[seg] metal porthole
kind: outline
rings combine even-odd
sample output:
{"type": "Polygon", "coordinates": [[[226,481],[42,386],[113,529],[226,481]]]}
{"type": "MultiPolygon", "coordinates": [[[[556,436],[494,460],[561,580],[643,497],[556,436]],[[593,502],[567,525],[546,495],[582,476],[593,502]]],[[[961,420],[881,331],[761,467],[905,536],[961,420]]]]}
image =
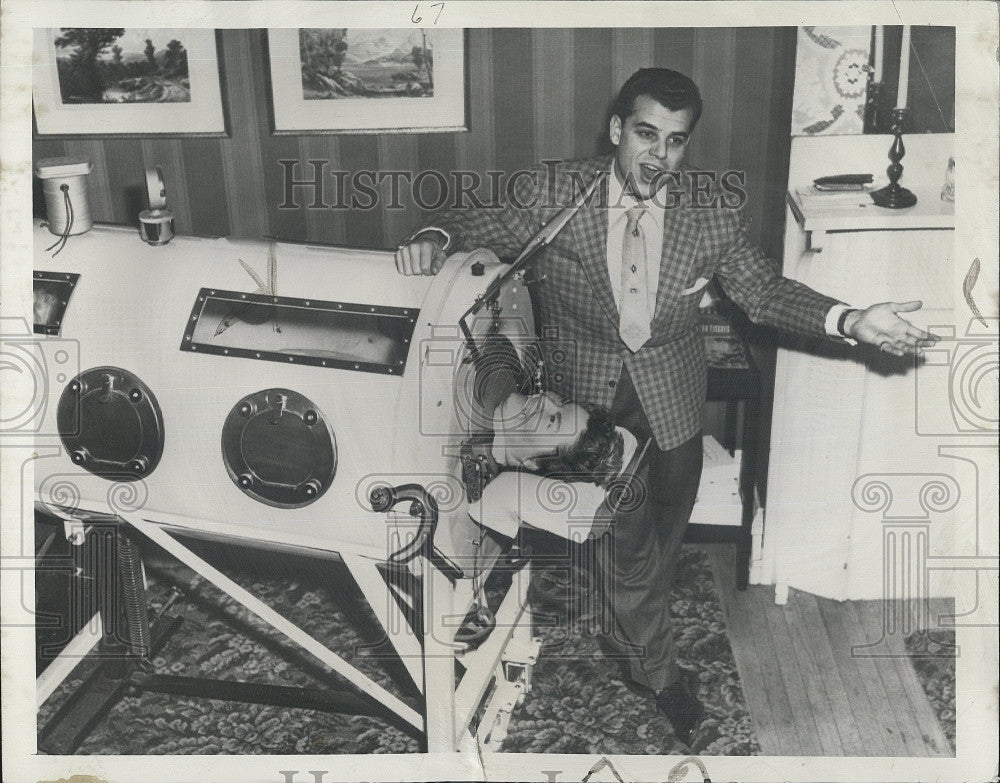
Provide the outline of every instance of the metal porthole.
{"type": "Polygon", "coordinates": [[[223,428],[221,445],[225,466],[231,479],[240,490],[257,501],[280,508],[296,508],[308,505],[322,496],[331,485],[336,472],[337,456],[334,433],[319,408],[302,395],[290,389],[272,388],[256,392],[239,400],[228,415],[223,428]]]}
{"type": "Polygon", "coordinates": [[[161,458],[165,436],[162,412],[153,392],[138,376],[122,368],[106,366],[89,369],[72,379],[63,390],[57,407],[57,422],[62,442],[74,464],[98,476],[115,481],[135,481],[151,474],[161,458]]]}

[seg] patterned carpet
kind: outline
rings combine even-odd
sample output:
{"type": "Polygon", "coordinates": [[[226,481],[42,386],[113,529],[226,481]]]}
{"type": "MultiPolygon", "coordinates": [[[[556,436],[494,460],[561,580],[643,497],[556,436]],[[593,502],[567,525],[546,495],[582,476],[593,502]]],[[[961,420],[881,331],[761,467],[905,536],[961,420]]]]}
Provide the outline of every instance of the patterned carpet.
{"type": "MultiPolygon", "coordinates": [[[[146,693],[125,698],[96,726],[77,752],[83,754],[311,754],[420,752],[419,740],[374,718],[146,693]]],[[[567,621],[557,602],[542,600],[537,607],[543,647],[530,694],[514,714],[502,750],[510,752],[671,754],[690,751],[675,739],[668,722],[645,696],[630,689],[621,679],[616,664],[600,656],[597,637],[587,631],[587,616],[567,621]]],[[[153,661],[156,672],[312,688],[334,684],[321,666],[184,567],[152,552],[147,562],[152,604],[161,605],[173,583],[185,589],[185,597],[171,609],[186,622],[153,661]]],[[[760,753],[726,633],[722,609],[704,552],[685,546],[671,603],[676,621],[680,664],[696,671],[707,716],[693,749],[705,755],[751,755],[760,753]]],[[[222,571],[336,651],[393,693],[407,696],[378,661],[357,651],[377,639],[356,631],[366,625],[348,622],[369,610],[331,564],[240,550],[238,558],[213,548],[210,559],[222,571]]],[[[90,665],[84,663],[39,710],[39,726],[76,690],[90,665]]]]}
{"type": "MultiPolygon", "coordinates": [[[[689,749],[677,741],[667,720],[646,696],[633,690],[623,681],[617,664],[601,655],[597,636],[586,632],[589,618],[585,613],[573,633],[562,624],[538,629],[545,644],[536,670],[532,694],[512,719],[503,749],[508,752],[667,754],[686,754],[689,749]]],[[[703,755],[756,755],[760,752],[725,629],[724,614],[704,552],[687,545],[681,552],[677,581],[670,598],[676,627],[679,665],[695,672],[700,685],[698,694],[706,709],[706,717],[691,749],[703,755]]],[[[552,617],[560,617],[557,605],[542,602],[535,611],[552,611],[552,617]]]]}
{"type": "Polygon", "coordinates": [[[956,729],[955,632],[951,630],[925,630],[911,633],[905,640],[905,645],[916,672],[941,727],[949,743],[952,753],[956,753],[956,729]]]}

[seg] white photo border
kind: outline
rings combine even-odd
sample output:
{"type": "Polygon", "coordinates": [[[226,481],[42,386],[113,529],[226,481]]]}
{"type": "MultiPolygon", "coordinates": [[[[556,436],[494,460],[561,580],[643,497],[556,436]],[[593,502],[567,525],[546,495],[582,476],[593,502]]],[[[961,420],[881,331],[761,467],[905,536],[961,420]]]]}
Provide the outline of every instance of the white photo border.
{"type": "MultiPolygon", "coordinates": [[[[4,546],[0,565],[3,648],[2,752],[5,783],[56,781],[77,776],[75,783],[328,783],[351,780],[463,780],[582,781],[601,757],[534,754],[478,754],[475,748],[450,754],[313,756],[46,756],[37,754],[33,644],[32,552],[16,548],[32,539],[33,449],[0,439],[0,516],[4,546]]],[[[804,1],[762,0],[695,2],[448,2],[439,24],[454,27],[733,27],[758,25],[925,24],[956,25],[956,226],[953,295],[962,303],[962,283],[972,259],[982,259],[989,284],[995,288],[998,249],[998,94],[996,5],[990,2],[932,0],[804,1]]],[[[31,152],[32,135],[31,74],[32,30],[58,21],[79,26],[145,25],[154,17],[160,26],[265,29],[277,22],[306,27],[334,21],[345,26],[405,26],[417,1],[375,3],[267,0],[229,2],[138,0],[4,0],[0,52],[0,136],[2,209],[0,213],[2,318],[30,320],[32,251],[31,152]]],[[[776,781],[942,781],[995,779],[997,771],[997,626],[957,626],[956,694],[957,750],[953,758],[703,757],[712,781],[776,781]]],[[[613,756],[614,766],[629,781],[665,780],[681,757],[613,756]]],[[[962,596],[997,606],[995,571],[975,596],[962,596]]],[[[23,390],[4,384],[0,389],[6,410],[16,410],[23,390]]],[[[996,487],[984,491],[990,502],[977,512],[983,520],[996,520],[996,487]]],[[[979,459],[982,477],[996,474],[996,454],[987,454],[979,459]]],[[[996,547],[996,525],[984,524],[984,547],[996,547]]],[[[701,780],[696,769],[679,769],[679,780],[701,780]]],[[[589,779],[614,780],[607,768],[589,779]]],[[[989,317],[995,317],[997,304],[991,287],[989,317]]]]}

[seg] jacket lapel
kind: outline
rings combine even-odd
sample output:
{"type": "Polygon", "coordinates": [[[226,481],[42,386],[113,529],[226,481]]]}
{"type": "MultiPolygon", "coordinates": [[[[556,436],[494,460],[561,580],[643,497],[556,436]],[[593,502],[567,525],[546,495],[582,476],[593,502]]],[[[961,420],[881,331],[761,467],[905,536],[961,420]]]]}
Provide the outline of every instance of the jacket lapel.
{"type": "MultiPolygon", "coordinates": [[[[701,236],[701,226],[694,216],[690,207],[683,202],[675,207],[666,209],[664,216],[663,246],[661,256],[655,309],[652,321],[652,326],[654,333],[659,322],[665,318],[671,305],[676,303],[682,292],[689,284],[692,270],[697,261],[699,244],[701,236]]],[[[682,177],[681,189],[685,195],[689,191],[686,177],[682,177]]]]}
{"type": "MultiPolygon", "coordinates": [[[[617,324],[619,316],[607,269],[607,214],[608,186],[606,178],[588,203],[583,206],[568,225],[585,275],[598,302],[610,321],[617,324]]],[[[580,170],[586,184],[601,171],[609,171],[611,164],[611,156],[590,159],[580,170]]]]}
{"type": "MultiPolygon", "coordinates": [[[[702,227],[683,200],[676,206],[665,210],[663,239],[655,310],[651,325],[654,332],[689,283],[692,268],[696,263],[702,227]]],[[[619,314],[607,269],[608,187],[606,179],[589,202],[585,204],[565,228],[571,235],[586,278],[598,302],[610,321],[617,325],[619,314]]],[[[612,156],[603,156],[588,160],[579,170],[585,184],[597,173],[611,169],[612,156]]],[[[679,190],[683,195],[689,191],[687,177],[683,176],[679,190]]]]}

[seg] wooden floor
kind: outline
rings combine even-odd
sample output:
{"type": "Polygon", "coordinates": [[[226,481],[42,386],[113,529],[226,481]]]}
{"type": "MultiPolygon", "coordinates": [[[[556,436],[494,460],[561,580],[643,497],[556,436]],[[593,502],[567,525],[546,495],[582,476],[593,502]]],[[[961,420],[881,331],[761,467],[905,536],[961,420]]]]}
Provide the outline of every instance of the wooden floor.
{"type": "MultiPolygon", "coordinates": [[[[775,606],[773,587],[753,586],[743,593],[735,590],[735,547],[730,544],[699,544],[709,555],[725,611],[730,640],[763,755],[856,756],[899,756],[920,757],[953,755],[903,647],[902,634],[883,634],[883,601],[834,601],[791,589],[787,605],[775,606]],[[876,655],[859,648],[879,642],[876,655]]],[[[951,610],[944,601],[931,603],[933,616],[951,610]]]]}

